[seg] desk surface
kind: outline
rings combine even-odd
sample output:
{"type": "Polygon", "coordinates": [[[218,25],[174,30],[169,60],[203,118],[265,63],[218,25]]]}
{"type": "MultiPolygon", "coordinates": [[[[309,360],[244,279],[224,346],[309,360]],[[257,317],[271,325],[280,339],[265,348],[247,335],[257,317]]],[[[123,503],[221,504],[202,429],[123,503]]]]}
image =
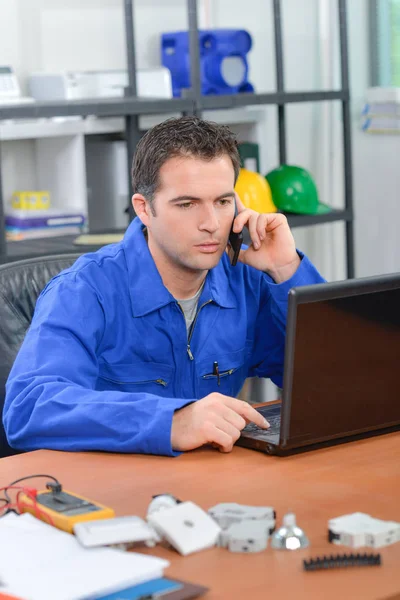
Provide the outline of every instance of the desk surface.
{"type": "Polygon", "coordinates": [[[225,549],[215,548],[185,557],[161,547],[146,552],[166,558],[172,563],[166,574],[208,586],[207,600],[222,599],[263,599],[277,593],[284,600],[288,598],[372,600],[400,597],[400,543],[380,550],[383,563],[382,567],[365,567],[308,573],[302,571],[302,559],[328,553],[346,552],[348,548],[327,544],[327,523],[330,518],[357,511],[369,513],[379,518],[400,521],[400,432],[386,435],[284,458],[266,456],[257,452],[236,447],[231,454],[223,454],[211,449],[202,449],[173,458],[149,456],[39,451],[5,458],[0,461],[0,487],[20,477],[36,473],[52,474],[60,480],[65,488],[113,507],[118,516],[133,514],[144,516],[152,494],[169,492],[184,500],[189,499],[206,509],[217,503],[231,501],[247,504],[275,506],[280,524],[283,513],[290,509],[296,513],[299,524],[310,538],[311,548],[291,552],[268,549],[258,554],[233,554],[225,549]]]}

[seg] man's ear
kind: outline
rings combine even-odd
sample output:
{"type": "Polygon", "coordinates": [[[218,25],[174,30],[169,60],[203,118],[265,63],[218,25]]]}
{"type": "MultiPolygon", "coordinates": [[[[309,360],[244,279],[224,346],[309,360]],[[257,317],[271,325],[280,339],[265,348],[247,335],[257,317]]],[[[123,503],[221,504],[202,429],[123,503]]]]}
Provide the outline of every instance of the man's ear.
{"type": "Polygon", "coordinates": [[[137,193],[132,196],[132,204],[135,212],[142,222],[146,227],[149,225],[150,219],[149,215],[150,211],[150,207],[144,196],[137,193]]]}

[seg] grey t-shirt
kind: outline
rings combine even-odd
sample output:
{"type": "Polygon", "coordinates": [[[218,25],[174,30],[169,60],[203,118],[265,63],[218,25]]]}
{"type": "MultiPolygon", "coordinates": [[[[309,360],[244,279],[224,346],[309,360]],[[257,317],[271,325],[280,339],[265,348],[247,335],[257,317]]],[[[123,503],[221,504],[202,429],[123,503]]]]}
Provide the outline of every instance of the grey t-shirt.
{"type": "Polygon", "coordinates": [[[176,299],[183,311],[185,318],[187,332],[189,332],[190,327],[195,317],[197,309],[198,301],[202,291],[204,284],[204,282],[199,290],[192,298],[180,300],[181,299],[176,299]]]}

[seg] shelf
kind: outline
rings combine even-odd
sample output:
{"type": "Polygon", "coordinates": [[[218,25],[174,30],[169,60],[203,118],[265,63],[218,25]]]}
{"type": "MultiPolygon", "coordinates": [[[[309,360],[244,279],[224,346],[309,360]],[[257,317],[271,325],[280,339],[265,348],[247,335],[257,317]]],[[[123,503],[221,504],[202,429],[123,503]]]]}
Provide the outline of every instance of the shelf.
{"type": "MultiPolygon", "coordinates": [[[[147,115],[159,113],[193,111],[193,101],[189,99],[178,98],[170,99],[149,99],[130,97],[122,98],[94,99],[54,102],[40,102],[29,104],[0,105],[0,120],[21,119],[32,119],[68,116],[84,116],[93,115],[101,117],[111,117],[131,115],[147,115]]],[[[267,104],[276,104],[280,105],[290,103],[341,100],[349,100],[349,93],[345,91],[318,91],[314,92],[289,92],[258,94],[243,93],[243,94],[215,96],[202,96],[199,102],[199,109],[205,109],[235,108],[247,106],[267,104]]]]}
{"type": "MultiPolygon", "coordinates": [[[[244,107],[246,106],[225,110],[208,110],[203,113],[203,118],[207,120],[213,120],[221,124],[229,125],[260,122],[265,116],[263,107],[256,106],[244,107]]],[[[125,124],[122,118],[118,117],[116,118],[105,118],[101,119],[95,118],[88,118],[83,120],[82,128],[85,135],[96,135],[115,133],[125,133],[125,124]]],[[[167,118],[176,116],[177,113],[157,113],[150,115],[139,116],[139,130],[147,130],[161,122],[167,118]]]]}
{"type": "MultiPolygon", "coordinates": [[[[0,140],[5,141],[65,136],[82,134],[87,135],[104,135],[125,133],[125,123],[122,117],[106,117],[102,118],[92,117],[64,117],[57,117],[24,120],[0,121],[0,140]]],[[[221,124],[234,125],[232,124],[258,123],[265,117],[264,108],[259,106],[253,106],[222,110],[211,110],[203,112],[203,118],[216,121],[221,124]]],[[[169,117],[179,116],[179,112],[139,116],[139,130],[147,130],[169,117]]]]}
{"type": "MultiPolygon", "coordinates": [[[[214,121],[220,124],[231,125],[249,123],[257,123],[265,118],[264,106],[237,106],[235,107],[230,107],[225,110],[221,108],[212,110],[207,110],[203,111],[202,118],[206,120],[214,121]]],[[[170,116],[177,116],[173,114],[169,115],[154,114],[156,115],[143,116],[139,118],[139,129],[149,129],[170,116]]]]}
{"type": "Polygon", "coordinates": [[[6,256],[0,254],[0,263],[6,263],[27,258],[31,258],[49,255],[76,253],[86,253],[95,251],[99,249],[102,245],[78,246],[73,244],[74,239],[79,236],[75,235],[68,235],[57,237],[45,238],[13,242],[6,242],[7,252],[6,256]]]}
{"type": "MultiPolygon", "coordinates": [[[[282,34],[281,0],[273,0],[273,18],[277,90],[269,93],[249,93],[215,96],[201,96],[200,66],[196,50],[198,37],[197,0],[186,0],[191,50],[190,55],[192,88],[184,98],[165,99],[130,96],[119,98],[94,98],[82,100],[0,105],[0,140],[8,140],[82,134],[106,135],[113,134],[119,139],[121,131],[125,130],[127,139],[133,141],[128,147],[128,163],[131,165],[133,150],[142,130],[174,114],[201,114],[206,118],[229,124],[257,121],[257,116],[251,113],[251,106],[256,114],[258,106],[259,119],[266,105],[278,105],[279,161],[282,165],[287,162],[286,127],[284,106],[288,104],[335,101],[341,102],[343,117],[344,181],[346,210],[334,210],[326,215],[287,215],[290,227],[300,227],[340,221],[351,223],[353,219],[352,205],[351,135],[347,32],[346,0],[338,0],[338,11],[341,75],[341,90],[284,92],[284,68],[282,34]],[[138,119],[126,118],[136,115],[138,119]],[[79,124],[77,117],[83,118],[79,124]],[[92,116],[100,118],[84,118],[92,116]]],[[[78,247],[73,245],[74,236],[9,243],[5,243],[4,232],[0,231],[0,263],[28,256],[75,252],[88,252],[98,247],[78,247]]],[[[131,82],[135,77],[135,48],[133,30],[133,0],[124,0],[127,61],[131,82]]],[[[347,272],[349,277],[354,276],[353,230],[349,226],[346,230],[347,272]]],[[[3,220],[2,190],[0,185],[0,224],[3,220]]]]}
{"type": "Polygon", "coordinates": [[[349,221],[349,222],[353,220],[353,216],[351,212],[347,210],[332,209],[330,213],[319,215],[302,215],[286,214],[289,224],[291,228],[298,227],[309,226],[340,221],[349,221]]]}
{"type": "Polygon", "coordinates": [[[64,118],[26,120],[10,121],[0,121],[0,141],[13,141],[17,140],[67,136],[80,134],[83,127],[83,119],[79,117],[68,118],[64,118]]]}
{"type": "Polygon", "coordinates": [[[53,102],[41,102],[25,104],[0,105],[0,120],[21,119],[35,119],[68,116],[83,116],[94,115],[100,117],[125,116],[153,114],[169,112],[183,112],[188,111],[193,112],[194,106],[193,101],[189,99],[156,99],[129,97],[104,99],[104,98],[81,100],[53,102]]]}
{"type": "Polygon", "coordinates": [[[295,103],[338,100],[343,101],[349,101],[349,91],[337,90],[339,91],[291,92],[278,92],[259,94],[245,93],[232,95],[210,96],[202,96],[199,103],[201,109],[235,108],[241,106],[261,105],[269,104],[282,105],[290,103],[295,103]]]}
{"type": "MultiPolygon", "coordinates": [[[[321,215],[298,215],[285,213],[288,220],[289,225],[291,228],[311,226],[341,221],[345,222],[354,220],[350,212],[351,211],[332,209],[332,212],[321,215]]],[[[246,228],[243,233],[244,244],[249,245],[251,241],[249,233],[246,228]]]]}
{"type": "MultiPolygon", "coordinates": [[[[4,263],[22,259],[55,254],[80,253],[86,253],[95,251],[99,249],[102,245],[80,246],[73,245],[73,242],[77,235],[67,235],[65,236],[55,237],[13,242],[7,242],[7,256],[0,256],[0,263],[4,263]]],[[[322,215],[287,215],[290,227],[298,227],[315,225],[340,221],[352,221],[352,216],[349,211],[343,210],[332,210],[332,212],[322,215]]],[[[244,238],[245,243],[249,243],[249,237],[246,230],[244,238]]],[[[120,232],[122,230],[118,230],[112,232],[120,232]]]]}

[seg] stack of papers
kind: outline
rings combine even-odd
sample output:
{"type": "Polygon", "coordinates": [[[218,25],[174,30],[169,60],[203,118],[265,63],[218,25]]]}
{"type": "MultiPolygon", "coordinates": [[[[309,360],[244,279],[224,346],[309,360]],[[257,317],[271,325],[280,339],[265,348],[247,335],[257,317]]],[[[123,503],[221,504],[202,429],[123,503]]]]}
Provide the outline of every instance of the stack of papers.
{"type": "Polygon", "coordinates": [[[86,223],[86,218],[84,214],[73,209],[69,210],[62,210],[54,208],[30,210],[14,209],[10,207],[6,211],[5,224],[6,236],[8,240],[14,241],[44,237],[51,237],[65,235],[74,235],[82,232],[86,223]]]}
{"type": "Polygon", "coordinates": [[[140,583],[161,577],[165,568],[169,565],[168,561],[155,557],[108,548],[83,548],[74,536],[57,529],[37,519],[28,513],[18,516],[11,513],[0,519],[0,568],[1,592],[12,594],[26,600],[80,600],[102,596],[121,590],[140,583]]]}
{"type": "Polygon", "coordinates": [[[388,88],[380,87],[367,88],[367,102],[362,111],[362,129],[367,132],[374,133],[400,133],[400,88],[392,87],[388,88]]]}

